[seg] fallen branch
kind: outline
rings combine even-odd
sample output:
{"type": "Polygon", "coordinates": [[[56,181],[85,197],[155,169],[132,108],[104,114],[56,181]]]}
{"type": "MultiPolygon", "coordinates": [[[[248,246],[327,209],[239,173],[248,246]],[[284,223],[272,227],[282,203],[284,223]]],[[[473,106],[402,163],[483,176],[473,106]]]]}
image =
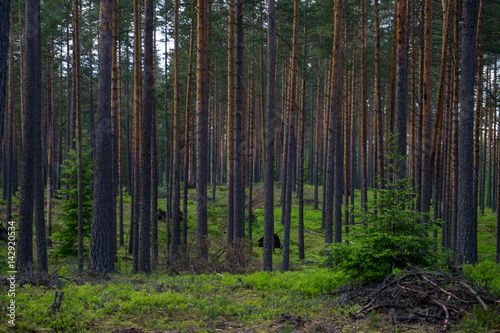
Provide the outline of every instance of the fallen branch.
{"type": "Polygon", "coordinates": [[[481,305],[484,311],[488,311],[488,307],[487,306],[481,298],[470,286],[463,282],[460,282],[460,284],[468,289],[474,296],[481,305]]]}

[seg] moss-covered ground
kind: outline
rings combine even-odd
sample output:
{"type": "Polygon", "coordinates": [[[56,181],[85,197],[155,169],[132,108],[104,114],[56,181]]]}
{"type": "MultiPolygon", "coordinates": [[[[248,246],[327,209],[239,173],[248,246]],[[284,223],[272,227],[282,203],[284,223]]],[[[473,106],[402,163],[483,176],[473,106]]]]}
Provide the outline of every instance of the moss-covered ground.
{"type": "MultiPolygon", "coordinates": [[[[262,273],[262,249],[256,245],[263,232],[263,214],[264,192],[262,184],[254,187],[252,238],[253,246],[246,267],[239,274],[215,269],[198,274],[191,269],[183,269],[179,265],[174,271],[166,258],[166,221],[160,221],[159,232],[160,263],[156,270],[149,276],[131,273],[132,267],[126,244],[118,249],[118,261],[115,272],[106,279],[86,272],[83,276],[76,276],[76,262],[74,258],[59,258],[49,251],[49,273],[57,272],[60,288],[28,284],[16,287],[16,326],[8,325],[6,307],[11,299],[8,295],[7,270],[5,263],[1,266],[0,297],[0,331],[37,332],[291,332],[354,332],[439,331],[441,326],[419,324],[394,326],[385,314],[374,311],[362,320],[355,320],[349,315],[363,306],[354,302],[340,306],[335,291],[341,286],[356,283],[342,272],[323,267],[324,241],[321,225],[321,201],[319,211],[313,208],[314,187],[306,186],[304,203],[305,243],[305,261],[298,260],[298,200],[294,194],[291,230],[291,272],[280,273],[281,254],[278,249],[273,256],[274,273],[262,273]],[[59,309],[53,306],[55,290],[65,292],[59,309]]],[[[476,268],[468,267],[464,271],[472,278],[495,291],[500,291],[500,274],[495,264],[496,214],[488,213],[479,217],[478,252],[480,263],[476,268]]],[[[208,204],[210,250],[211,259],[224,252],[226,223],[227,189],[223,186],[217,186],[215,200],[208,204]]],[[[495,326],[470,315],[451,329],[457,331],[495,331],[495,326]]],[[[195,230],[195,190],[190,190],[188,197],[188,243],[192,246],[195,230]]],[[[279,187],[275,187],[275,232],[282,238],[281,209],[279,202],[279,187]]],[[[130,215],[130,197],[126,196],[124,210],[125,231],[128,230],[130,215]]],[[[61,228],[58,218],[60,213],[57,208],[59,199],[54,199],[54,232],[61,228]]],[[[165,194],[160,192],[159,207],[165,209],[165,194]]],[[[1,257],[5,257],[6,245],[2,243],[1,257]]]]}

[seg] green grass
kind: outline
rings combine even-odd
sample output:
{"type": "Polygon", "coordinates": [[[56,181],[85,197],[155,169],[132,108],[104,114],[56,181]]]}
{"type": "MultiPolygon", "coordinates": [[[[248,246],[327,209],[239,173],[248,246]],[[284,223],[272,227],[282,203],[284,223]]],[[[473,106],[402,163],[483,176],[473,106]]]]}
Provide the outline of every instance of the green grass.
{"type": "MultiPolygon", "coordinates": [[[[229,275],[225,274],[201,275],[190,275],[173,277],[163,274],[156,273],[148,277],[141,275],[119,274],[106,281],[88,282],[83,285],[65,283],[62,288],[64,298],[60,309],[50,309],[54,296],[54,290],[27,285],[19,289],[16,299],[17,309],[17,330],[21,331],[40,330],[44,329],[65,332],[105,332],[120,328],[155,329],[166,330],[188,328],[197,331],[214,329],[219,322],[236,322],[240,325],[256,326],[264,321],[276,319],[283,313],[290,313],[306,318],[321,316],[328,316],[340,309],[331,309],[326,306],[329,300],[319,295],[334,291],[346,278],[325,269],[314,269],[306,272],[270,273],[259,272],[247,275],[229,275]]],[[[8,301],[6,293],[1,293],[0,300],[3,305],[8,301]]],[[[344,310],[356,310],[358,305],[344,310]]]]}
{"type": "MultiPolygon", "coordinates": [[[[349,318],[348,313],[356,310],[361,305],[352,305],[342,309],[334,304],[334,298],[327,296],[343,284],[350,282],[347,276],[340,272],[323,268],[324,240],[321,224],[321,187],[319,211],[313,209],[313,186],[305,186],[304,224],[306,230],[311,231],[305,233],[305,262],[298,261],[298,198],[293,194],[291,230],[290,272],[280,273],[281,255],[278,249],[273,256],[274,272],[270,274],[262,272],[234,276],[223,272],[211,274],[170,276],[163,265],[149,277],[131,274],[131,261],[123,258],[130,257],[125,246],[118,249],[117,271],[108,281],[89,275],[77,279],[82,286],[62,279],[62,289],[65,293],[61,309],[51,309],[55,290],[27,285],[18,289],[16,294],[17,316],[16,331],[105,332],[119,329],[136,328],[142,330],[175,330],[196,332],[220,330],[224,331],[252,329],[259,332],[278,331],[291,331],[295,328],[288,323],[282,323],[280,319],[281,313],[289,313],[308,320],[312,323],[329,323],[327,327],[344,327],[344,331],[370,331],[390,329],[392,325],[374,313],[373,318],[361,323],[353,323],[349,318]]],[[[500,278],[495,264],[496,214],[487,211],[485,216],[479,216],[478,227],[478,257],[482,263],[474,267],[467,267],[463,270],[470,277],[494,291],[500,290],[500,278]]],[[[226,242],[227,190],[225,186],[217,186],[215,202],[208,203],[209,234],[212,254],[223,248],[226,242]]],[[[257,247],[257,241],[263,234],[263,185],[259,184],[254,187],[254,199],[259,192],[261,198],[254,202],[253,244],[252,255],[253,264],[258,270],[261,266],[262,248],[257,247]]],[[[58,275],[73,279],[76,275],[75,261],[71,259],[59,259],[50,254],[49,261],[49,272],[59,269],[58,275]]],[[[196,227],[195,189],[190,189],[188,195],[188,245],[194,239],[196,227]]],[[[275,187],[275,231],[282,239],[281,210],[279,203],[279,187],[275,187]]],[[[165,221],[159,221],[159,244],[160,262],[164,262],[166,237],[165,221]]],[[[124,195],[124,225],[126,243],[130,219],[130,196],[124,195]]],[[[5,287],[0,285],[0,317],[4,318],[5,305],[8,300],[5,287]]],[[[58,203],[55,199],[53,211],[53,231],[60,229],[58,203]]],[[[3,320],[0,324],[0,332],[10,329],[3,320]]],[[[165,198],[158,200],[158,207],[165,210],[165,198]]],[[[0,258],[4,258],[5,247],[1,245],[0,258]]],[[[354,201],[359,205],[359,190],[354,201]]]]}

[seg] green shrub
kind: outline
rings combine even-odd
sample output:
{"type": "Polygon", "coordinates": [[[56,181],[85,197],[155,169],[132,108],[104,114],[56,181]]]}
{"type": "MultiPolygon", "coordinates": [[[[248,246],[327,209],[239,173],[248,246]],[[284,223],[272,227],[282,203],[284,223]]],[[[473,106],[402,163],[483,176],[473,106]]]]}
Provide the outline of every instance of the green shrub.
{"type": "MultiPolygon", "coordinates": [[[[63,224],[63,228],[52,236],[52,239],[59,243],[54,250],[57,254],[63,257],[68,256],[76,256],[78,253],[76,244],[78,240],[78,183],[77,178],[78,174],[77,151],[74,149],[70,149],[70,158],[66,160],[62,166],[62,170],[64,177],[62,181],[70,187],[66,190],[64,185],[62,193],[68,197],[68,200],[63,200],[60,208],[63,213],[60,220],[63,224]]],[[[88,239],[90,236],[92,212],[93,186],[92,179],[93,169],[92,171],[93,161],[90,157],[91,150],[88,144],[88,139],[84,138],[82,144],[82,166],[83,188],[83,236],[88,239]]]]}
{"type": "Polygon", "coordinates": [[[388,168],[391,174],[391,179],[378,180],[383,183],[386,189],[373,189],[376,198],[367,203],[367,210],[355,207],[355,211],[358,216],[358,220],[366,223],[352,226],[349,234],[345,237],[348,242],[332,244],[329,248],[331,256],[326,259],[330,264],[334,263],[339,266],[355,279],[367,281],[381,281],[395,269],[401,269],[412,265],[423,266],[432,266],[443,255],[432,250],[437,247],[435,238],[431,236],[433,231],[437,228],[437,222],[419,223],[425,215],[412,209],[417,196],[415,188],[411,187],[409,178],[396,180],[396,163],[399,158],[393,150],[391,157],[392,162],[388,168]]]}
{"type": "Polygon", "coordinates": [[[489,288],[496,293],[500,293],[500,265],[488,260],[479,263],[474,266],[468,264],[464,266],[463,270],[465,274],[481,284],[489,288]]]}

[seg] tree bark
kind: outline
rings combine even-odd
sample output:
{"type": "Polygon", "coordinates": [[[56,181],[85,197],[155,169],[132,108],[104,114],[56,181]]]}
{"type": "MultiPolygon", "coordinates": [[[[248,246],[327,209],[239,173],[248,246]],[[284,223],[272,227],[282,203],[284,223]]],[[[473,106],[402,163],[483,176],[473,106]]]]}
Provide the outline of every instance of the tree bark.
{"type": "Polygon", "coordinates": [[[182,248],[184,254],[187,250],[187,224],[188,202],[188,188],[189,180],[188,176],[189,170],[189,155],[190,135],[189,137],[190,129],[190,114],[191,87],[192,65],[192,56],[194,44],[194,17],[191,21],[190,44],[188,62],[189,62],[188,69],[187,81],[186,96],[185,119],[184,142],[184,169],[183,208],[183,223],[182,248]]]}
{"type": "MultiPolygon", "coordinates": [[[[208,250],[206,240],[208,231],[207,216],[207,205],[208,201],[207,194],[207,181],[208,175],[207,171],[208,159],[207,161],[208,143],[208,102],[209,66],[208,41],[209,32],[208,19],[208,0],[198,0],[197,33],[197,109],[197,119],[196,123],[197,129],[197,171],[196,202],[197,202],[196,215],[197,222],[196,229],[196,234],[198,250],[198,256],[206,258],[208,254],[208,250]]],[[[184,219],[188,218],[185,215],[184,219]]]]}
{"type": "Polygon", "coordinates": [[[274,143],[275,135],[274,131],[275,119],[275,75],[276,57],[275,4],[275,0],[268,0],[268,10],[267,59],[267,87],[266,116],[267,116],[265,132],[265,153],[264,176],[265,197],[264,218],[264,238],[263,261],[263,271],[272,272],[272,261],[274,234],[274,143]]]}
{"type": "MultiPolygon", "coordinates": [[[[343,0],[334,0],[335,21],[334,26],[334,42],[333,49],[331,102],[329,118],[328,133],[329,137],[327,162],[326,197],[325,240],[325,247],[333,242],[340,243],[342,239],[342,199],[344,186],[343,157],[343,153],[342,110],[341,50],[342,18],[343,0]],[[335,219],[333,217],[335,208],[335,219]]],[[[327,250],[324,255],[329,255],[327,250]]]]}
{"type": "Polygon", "coordinates": [[[94,170],[94,195],[89,260],[89,269],[106,276],[113,269],[114,263],[110,261],[110,240],[113,235],[111,222],[113,214],[112,199],[113,192],[112,185],[112,166],[109,159],[111,155],[111,133],[110,129],[111,119],[111,69],[110,65],[112,54],[112,22],[114,14],[114,0],[101,0],[99,39],[99,56],[98,105],[98,117],[96,139],[96,157],[94,170]]]}
{"type": "Polygon", "coordinates": [[[8,62],[9,40],[10,14],[11,4],[11,0],[7,0],[0,3],[0,72],[0,144],[3,137],[4,121],[4,110],[6,105],[5,100],[6,95],[7,77],[8,72],[7,69],[8,62]]]}
{"type": "Polygon", "coordinates": [[[174,78],[173,87],[174,91],[173,112],[173,122],[172,126],[173,130],[173,167],[172,178],[173,182],[172,221],[172,236],[171,253],[173,257],[177,252],[181,241],[180,236],[180,154],[180,123],[179,104],[180,100],[179,85],[179,42],[179,0],[175,0],[174,9],[174,78]]]}
{"type": "Polygon", "coordinates": [[[235,64],[235,73],[236,77],[235,92],[234,141],[234,230],[234,240],[243,239],[245,236],[245,210],[244,199],[245,195],[244,180],[242,171],[243,159],[243,141],[242,137],[243,109],[243,91],[244,87],[243,78],[243,59],[244,55],[243,32],[243,0],[236,0],[235,20],[236,26],[236,36],[235,45],[236,49],[235,64]]]}
{"type": "Polygon", "coordinates": [[[474,231],[474,214],[473,210],[474,206],[471,200],[473,185],[473,139],[474,107],[475,64],[476,58],[476,36],[478,12],[478,0],[464,0],[462,18],[464,23],[462,30],[462,42],[460,88],[460,103],[461,111],[459,117],[460,124],[459,139],[459,152],[458,187],[457,246],[455,262],[456,265],[462,265],[468,263],[475,264],[475,256],[476,249],[473,247],[476,243],[477,235],[474,231]]]}
{"type": "Polygon", "coordinates": [[[228,208],[227,223],[227,240],[230,244],[234,238],[234,188],[235,184],[234,163],[234,119],[235,97],[234,56],[234,29],[235,21],[234,4],[230,1],[228,4],[228,69],[227,71],[228,75],[227,79],[228,84],[227,113],[227,164],[228,190],[227,188],[228,197],[227,210],[228,208]]]}
{"type": "Polygon", "coordinates": [[[141,210],[140,231],[139,254],[139,271],[149,275],[151,272],[151,253],[150,248],[151,244],[151,134],[152,112],[154,105],[154,75],[153,70],[154,66],[153,59],[154,55],[153,48],[153,31],[154,5],[153,0],[145,0],[145,23],[144,46],[144,84],[143,82],[141,129],[142,127],[141,150],[141,172],[140,176],[141,184],[141,210]]]}
{"type": "Polygon", "coordinates": [[[406,112],[407,100],[407,73],[408,51],[408,34],[407,11],[407,0],[397,0],[397,43],[396,52],[397,56],[396,71],[396,92],[395,127],[394,133],[397,137],[396,142],[397,145],[396,152],[397,157],[396,162],[396,177],[400,180],[406,178],[406,164],[407,146],[406,142],[407,134],[406,126],[407,118],[406,112]]]}
{"type": "MultiPolygon", "coordinates": [[[[431,104],[432,86],[432,80],[431,76],[432,72],[432,0],[425,0],[424,7],[424,39],[423,72],[422,109],[422,141],[421,164],[422,175],[421,178],[421,212],[426,213],[430,211],[432,177],[431,176],[430,162],[431,144],[431,116],[432,108],[431,104]]],[[[424,224],[430,221],[427,213],[423,219],[424,224]]]]}

